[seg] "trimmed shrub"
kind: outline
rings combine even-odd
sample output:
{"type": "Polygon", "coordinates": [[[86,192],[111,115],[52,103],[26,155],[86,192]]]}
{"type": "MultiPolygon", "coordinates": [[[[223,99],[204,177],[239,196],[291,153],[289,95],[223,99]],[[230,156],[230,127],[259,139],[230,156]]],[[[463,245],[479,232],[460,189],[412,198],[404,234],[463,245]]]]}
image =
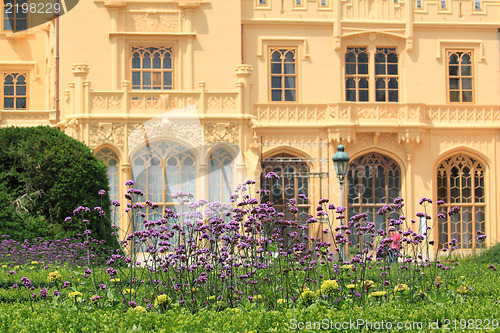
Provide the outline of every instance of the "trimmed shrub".
{"type": "Polygon", "coordinates": [[[93,237],[106,240],[109,245],[116,247],[116,241],[111,235],[109,197],[107,193],[108,185],[105,165],[94,157],[90,149],[82,143],[71,138],[55,128],[39,126],[41,127],[20,128],[12,127],[0,129],[0,234],[8,234],[17,240],[31,239],[39,237],[55,239],[74,236],[87,229],[91,230],[93,237]],[[64,220],[71,215],[77,205],[87,206],[91,209],[101,205],[107,215],[98,217],[88,214],[88,225],[84,224],[81,219],[64,220]],[[96,195],[100,189],[106,189],[106,194],[102,196],[96,195]]]}

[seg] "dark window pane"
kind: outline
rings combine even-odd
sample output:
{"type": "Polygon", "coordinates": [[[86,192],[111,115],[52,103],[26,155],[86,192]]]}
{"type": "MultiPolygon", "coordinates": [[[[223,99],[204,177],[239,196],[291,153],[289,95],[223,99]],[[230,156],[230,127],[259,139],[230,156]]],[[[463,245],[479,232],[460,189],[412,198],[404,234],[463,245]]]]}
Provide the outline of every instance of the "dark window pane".
{"type": "Polygon", "coordinates": [[[398,80],[395,78],[391,78],[388,85],[389,89],[398,89],[398,80]]]}
{"type": "Polygon", "coordinates": [[[356,94],[355,90],[346,90],[346,101],[356,101],[356,94]]]}
{"type": "Polygon", "coordinates": [[[354,64],[346,64],[346,73],[347,75],[351,75],[356,74],[356,65],[354,64]]]}
{"type": "Polygon", "coordinates": [[[359,93],[359,101],[368,101],[368,90],[360,90],[359,93]]]}
{"type": "Polygon", "coordinates": [[[25,96],[26,94],[26,86],[24,85],[20,86],[18,85],[16,89],[16,95],[21,96],[25,96]]]}
{"type": "Polygon", "coordinates": [[[21,19],[20,21],[19,18],[16,22],[16,31],[22,31],[27,29],[27,23],[25,19],[21,19]]]}
{"type": "Polygon", "coordinates": [[[285,88],[294,88],[296,87],[295,82],[295,77],[285,77],[285,88]]]}
{"type": "Polygon", "coordinates": [[[393,53],[389,53],[387,57],[387,62],[391,64],[397,64],[398,62],[398,58],[397,54],[393,53]]]}
{"type": "Polygon", "coordinates": [[[385,89],[385,80],[382,78],[378,78],[376,81],[376,89],[385,89]]]}
{"type": "Polygon", "coordinates": [[[368,79],[366,78],[360,78],[359,83],[359,88],[368,88],[368,79]]]}
{"type": "Polygon", "coordinates": [[[17,98],[16,101],[16,108],[19,109],[26,109],[26,98],[17,98]]]}
{"type": "Polygon", "coordinates": [[[282,101],[282,91],[280,90],[272,90],[272,101],[282,101]]]}
{"type": "Polygon", "coordinates": [[[153,59],[153,68],[156,69],[161,69],[161,62],[160,55],[157,53],[155,53],[153,59]]]}
{"type": "Polygon", "coordinates": [[[165,72],[163,73],[164,79],[164,89],[171,89],[172,87],[172,72],[165,72]]]}
{"type": "Polygon", "coordinates": [[[376,90],[376,101],[379,102],[384,102],[385,100],[385,91],[383,90],[376,90]]]}
{"type": "Polygon", "coordinates": [[[132,85],[135,86],[140,86],[140,72],[132,72],[132,85]]]}
{"type": "Polygon", "coordinates": [[[459,101],[459,96],[460,96],[458,91],[450,91],[450,101],[453,102],[459,102],[460,100],[459,101]]]}
{"type": "Polygon", "coordinates": [[[375,55],[375,63],[378,64],[383,63],[381,64],[385,63],[385,58],[386,58],[384,53],[383,53],[380,52],[375,55]]]}
{"type": "Polygon", "coordinates": [[[355,53],[351,52],[347,52],[349,53],[346,53],[345,60],[346,63],[355,63],[356,61],[356,57],[355,53]]]}
{"type": "Polygon", "coordinates": [[[285,101],[294,101],[296,100],[296,96],[294,95],[296,95],[295,90],[285,90],[285,101]]]}
{"type": "Polygon", "coordinates": [[[366,53],[359,53],[358,56],[358,62],[361,63],[368,63],[368,54],[366,53]]]}
{"type": "Polygon", "coordinates": [[[398,73],[398,67],[397,65],[389,64],[388,67],[388,74],[391,75],[397,75],[398,73]]]}
{"type": "Polygon", "coordinates": [[[274,88],[282,88],[282,77],[272,77],[271,80],[271,87],[274,88]]]}
{"type": "Polygon", "coordinates": [[[7,96],[13,96],[14,94],[14,86],[8,85],[10,86],[5,85],[4,88],[4,95],[7,96]]]}
{"type": "Polygon", "coordinates": [[[398,102],[398,91],[396,91],[390,90],[389,93],[389,102],[398,102]]]}
{"type": "Polygon", "coordinates": [[[449,75],[452,76],[458,76],[458,68],[460,67],[456,66],[449,66],[449,75]]]}
{"type": "Polygon", "coordinates": [[[472,79],[462,79],[462,89],[468,89],[466,90],[472,89],[472,79]]]}
{"type": "Polygon", "coordinates": [[[143,72],[143,84],[144,88],[151,85],[151,72],[143,72]]]}
{"type": "Polygon", "coordinates": [[[358,64],[358,74],[366,74],[364,75],[368,74],[368,64],[358,64]]]}
{"type": "Polygon", "coordinates": [[[458,63],[458,58],[457,54],[454,53],[449,56],[449,64],[457,64],[458,66],[459,61],[458,63]]]}
{"type": "Polygon", "coordinates": [[[352,78],[348,78],[346,81],[346,89],[355,89],[355,80],[352,78]]]}
{"type": "Polygon", "coordinates": [[[387,74],[385,72],[385,65],[383,64],[376,64],[375,67],[375,74],[378,75],[383,75],[387,74]]]}
{"type": "Polygon", "coordinates": [[[459,86],[459,79],[449,79],[450,90],[451,89],[457,89],[461,88],[459,86]]]}
{"type": "Polygon", "coordinates": [[[461,71],[462,76],[471,76],[472,72],[471,70],[471,66],[467,65],[466,66],[462,66],[461,71]]]}
{"type": "Polygon", "coordinates": [[[470,91],[464,91],[463,90],[462,95],[463,102],[473,102],[472,96],[472,92],[470,91]]]}
{"type": "Polygon", "coordinates": [[[14,98],[4,98],[4,108],[7,109],[13,109],[14,107],[14,98]]]}
{"type": "Polygon", "coordinates": [[[462,65],[467,64],[471,64],[471,58],[468,54],[464,54],[462,57],[462,65]]]}
{"type": "Polygon", "coordinates": [[[287,74],[295,74],[295,64],[293,63],[285,63],[284,68],[285,69],[284,73],[287,74]]]}
{"type": "Polygon", "coordinates": [[[281,74],[282,72],[282,67],[281,63],[271,63],[271,73],[274,74],[281,74]]]}
{"type": "Polygon", "coordinates": [[[132,60],[132,68],[140,68],[140,60],[139,55],[138,53],[134,53],[132,60]]]}
{"type": "Polygon", "coordinates": [[[172,62],[171,55],[169,53],[165,53],[163,61],[163,69],[172,69],[172,62]]]}
{"type": "Polygon", "coordinates": [[[150,55],[147,53],[145,53],[143,59],[143,68],[148,69],[152,68],[151,67],[151,62],[150,55]]]}

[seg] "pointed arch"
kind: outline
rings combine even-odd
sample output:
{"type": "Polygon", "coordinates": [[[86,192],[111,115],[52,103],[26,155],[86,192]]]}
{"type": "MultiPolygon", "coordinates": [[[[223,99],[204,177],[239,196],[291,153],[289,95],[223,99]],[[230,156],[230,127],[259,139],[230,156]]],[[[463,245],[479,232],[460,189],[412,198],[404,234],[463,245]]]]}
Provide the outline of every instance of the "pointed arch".
{"type": "MultiPolygon", "coordinates": [[[[394,159],[388,155],[375,151],[371,151],[353,158],[350,163],[347,173],[347,209],[349,218],[354,215],[364,213],[368,214],[368,221],[376,223],[376,230],[381,229],[387,232],[388,226],[386,222],[386,217],[377,214],[378,210],[385,205],[393,203],[395,199],[401,196],[402,180],[403,175],[401,165],[394,159]]],[[[356,246],[360,246],[361,241],[353,231],[350,236],[350,241],[356,246]]],[[[400,218],[396,211],[392,211],[392,218],[400,218]]]]}
{"type": "Polygon", "coordinates": [[[437,212],[443,214],[438,220],[438,237],[439,243],[438,248],[448,247],[451,240],[457,240],[457,249],[474,249],[478,247],[476,236],[476,231],[485,232],[487,208],[486,191],[487,164],[484,159],[478,158],[479,154],[475,151],[471,153],[468,149],[454,149],[442,155],[438,160],[435,169],[437,200],[444,202],[437,206],[437,212]],[[446,213],[454,206],[460,206],[460,212],[451,216],[446,213]]]}

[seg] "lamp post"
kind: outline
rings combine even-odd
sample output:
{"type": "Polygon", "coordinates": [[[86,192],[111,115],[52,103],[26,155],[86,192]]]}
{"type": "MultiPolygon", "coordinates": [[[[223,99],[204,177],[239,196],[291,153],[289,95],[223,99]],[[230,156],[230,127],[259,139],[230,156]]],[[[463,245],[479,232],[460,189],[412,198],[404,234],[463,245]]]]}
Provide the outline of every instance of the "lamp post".
{"type": "MultiPolygon", "coordinates": [[[[349,157],[344,150],[344,146],[340,143],[337,148],[337,151],[332,158],[337,176],[340,187],[340,206],[343,207],[344,205],[343,200],[344,192],[343,194],[345,178],[347,171],[349,161],[349,157]]],[[[340,253],[342,260],[344,260],[344,244],[341,244],[340,253]]]]}

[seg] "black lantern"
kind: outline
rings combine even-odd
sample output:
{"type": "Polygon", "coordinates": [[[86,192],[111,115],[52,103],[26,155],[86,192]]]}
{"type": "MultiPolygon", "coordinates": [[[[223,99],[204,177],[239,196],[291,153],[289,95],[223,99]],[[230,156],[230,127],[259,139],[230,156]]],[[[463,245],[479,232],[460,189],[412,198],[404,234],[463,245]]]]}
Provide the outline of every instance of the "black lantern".
{"type": "Polygon", "coordinates": [[[344,146],[340,143],[337,148],[337,151],[332,158],[337,176],[339,180],[339,182],[343,183],[346,175],[349,161],[350,160],[348,155],[347,154],[344,150],[344,146]]]}

